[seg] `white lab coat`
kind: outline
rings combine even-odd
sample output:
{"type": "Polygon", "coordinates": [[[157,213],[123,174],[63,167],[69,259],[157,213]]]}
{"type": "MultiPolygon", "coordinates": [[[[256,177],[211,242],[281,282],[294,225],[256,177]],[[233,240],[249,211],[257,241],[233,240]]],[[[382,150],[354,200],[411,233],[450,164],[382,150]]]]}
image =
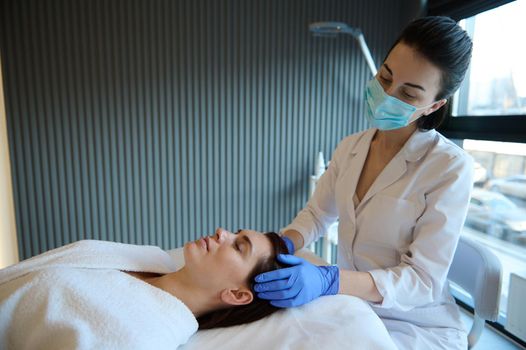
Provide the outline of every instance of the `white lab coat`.
{"type": "Polygon", "coordinates": [[[281,230],[294,229],[301,233],[307,246],[324,234],[332,223],[339,219],[338,234],[338,265],[343,269],[369,272],[383,298],[382,303],[371,303],[400,349],[467,349],[467,336],[458,309],[449,291],[447,275],[467,212],[473,177],[473,160],[466,152],[434,130],[425,132],[415,131],[403,147],[379,175],[357,207],[353,204],[353,196],[376,129],[371,129],[347,137],[338,146],[334,153],[329,167],[317,184],[315,192],[304,209],[300,211],[291,224],[281,230]]]}

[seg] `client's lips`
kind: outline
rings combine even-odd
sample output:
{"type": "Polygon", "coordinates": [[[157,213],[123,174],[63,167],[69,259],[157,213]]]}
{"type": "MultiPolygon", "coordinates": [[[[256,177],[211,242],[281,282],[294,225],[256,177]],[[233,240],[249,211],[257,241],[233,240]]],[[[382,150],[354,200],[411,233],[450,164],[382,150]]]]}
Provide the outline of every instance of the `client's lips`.
{"type": "Polygon", "coordinates": [[[199,241],[199,242],[203,248],[207,250],[207,251],[209,250],[209,246],[208,237],[204,238],[201,238],[199,241]]]}

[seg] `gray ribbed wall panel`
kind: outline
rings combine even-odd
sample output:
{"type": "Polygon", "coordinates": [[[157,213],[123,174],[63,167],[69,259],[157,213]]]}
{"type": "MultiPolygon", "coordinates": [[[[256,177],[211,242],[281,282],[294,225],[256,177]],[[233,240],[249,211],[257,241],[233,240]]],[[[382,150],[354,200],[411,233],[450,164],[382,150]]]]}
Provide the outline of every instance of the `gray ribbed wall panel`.
{"type": "Polygon", "coordinates": [[[310,37],[306,25],[318,20],[339,20],[362,28],[376,63],[380,63],[396,34],[415,12],[415,1],[260,0],[122,1],[19,0],[0,2],[1,45],[20,255],[23,259],[64,244],[86,238],[155,245],[170,249],[222,226],[232,229],[248,227],[260,230],[276,230],[288,223],[307,200],[308,181],[318,149],[329,158],[338,141],[348,134],[366,128],[363,116],[363,88],[370,74],[357,45],[348,37],[333,39],[310,37]]]}

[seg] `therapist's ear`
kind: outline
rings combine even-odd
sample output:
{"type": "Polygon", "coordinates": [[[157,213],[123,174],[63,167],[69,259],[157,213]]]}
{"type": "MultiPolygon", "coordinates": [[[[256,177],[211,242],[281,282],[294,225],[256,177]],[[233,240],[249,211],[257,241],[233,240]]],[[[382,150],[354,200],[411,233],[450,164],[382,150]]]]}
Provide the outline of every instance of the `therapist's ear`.
{"type": "Polygon", "coordinates": [[[425,111],[423,115],[426,116],[436,111],[446,104],[447,100],[448,99],[441,99],[433,104],[430,108],[425,111]]]}
{"type": "Polygon", "coordinates": [[[222,301],[226,304],[231,305],[238,305],[236,306],[250,304],[253,299],[253,293],[249,290],[245,288],[240,288],[238,289],[225,289],[221,292],[220,296],[222,301]]]}

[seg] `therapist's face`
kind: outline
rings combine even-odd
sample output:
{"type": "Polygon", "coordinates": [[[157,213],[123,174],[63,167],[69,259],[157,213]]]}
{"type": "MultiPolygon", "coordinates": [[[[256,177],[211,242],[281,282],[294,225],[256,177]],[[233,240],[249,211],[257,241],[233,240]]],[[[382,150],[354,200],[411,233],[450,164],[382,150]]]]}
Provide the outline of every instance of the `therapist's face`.
{"type": "MultiPolygon", "coordinates": [[[[248,277],[259,262],[270,257],[273,249],[269,239],[262,233],[251,230],[241,230],[236,234],[219,227],[213,235],[188,243],[184,247],[185,267],[191,274],[196,283],[210,290],[220,292],[227,290],[238,290],[248,293],[243,300],[247,303],[251,301],[253,296],[249,284],[248,277]]],[[[228,304],[235,304],[235,294],[234,300],[228,304]]]]}
{"type": "Polygon", "coordinates": [[[436,101],[436,97],[441,87],[441,70],[433,64],[412,47],[400,41],[391,51],[377,73],[376,77],[386,93],[418,108],[432,104],[429,108],[417,112],[421,115],[427,115],[433,112],[445,104],[446,100],[442,100],[436,101]]]}

